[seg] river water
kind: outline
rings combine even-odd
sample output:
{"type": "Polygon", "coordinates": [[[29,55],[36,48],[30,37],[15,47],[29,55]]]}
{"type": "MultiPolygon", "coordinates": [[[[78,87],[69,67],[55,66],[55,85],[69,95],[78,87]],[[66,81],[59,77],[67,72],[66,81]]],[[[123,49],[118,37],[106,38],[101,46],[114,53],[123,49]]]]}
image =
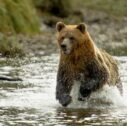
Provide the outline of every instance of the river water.
{"type": "Polygon", "coordinates": [[[127,94],[127,57],[115,57],[119,63],[119,69],[122,81],[124,88],[124,94],[122,98],[114,87],[110,87],[109,91],[102,92],[98,95],[103,98],[103,102],[100,102],[97,97],[92,101],[87,101],[84,103],[76,103],[71,105],[67,108],[63,108],[55,99],[55,95],[56,77],[58,62],[59,58],[58,54],[52,53],[54,54],[45,55],[36,57],[32,56],[31,58],[19,59],[11,59],[1,58],[0,65],[0,75],[13,76],[19,76],[24,80],[21,82],[14,82],[0,81],[0,126],[127,126],[127,98],[126,100],[127,94]],[[108,99],[112,100],[112,104],[110,104],[106,101],[105,103],[104,101],[108,99]]]}

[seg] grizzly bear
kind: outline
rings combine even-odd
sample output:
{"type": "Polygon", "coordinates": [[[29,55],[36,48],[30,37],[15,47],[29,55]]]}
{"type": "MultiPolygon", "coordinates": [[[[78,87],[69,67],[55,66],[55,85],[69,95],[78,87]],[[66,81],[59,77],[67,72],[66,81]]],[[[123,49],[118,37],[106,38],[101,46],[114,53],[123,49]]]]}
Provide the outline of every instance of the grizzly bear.
{"type": "Polygon", "coordinates": [[[60,58],[58,71],[57,76],[56,95],[56,99],[59,100],[60,104],[62,104],[62,106],[66,106],[71,103],[72,99],[70,95],[71,90],[75,80],[79,81],[81,84],[79,89],[79,93],[78,100],[84,100],[85,97],[89,98],[90,94],[100,89],[106,84],[110,86],[116,86],[122,96],[122,92],[123,94],[122,84],[119,76],[117,63],[115,59],[105,51],[97,47],[94,42],[90,36],[86,26],[83,22],[78,25],[66,25],[62,22],[57,22],[56,27],[58,34],[58,38],[57,36],[58,41],[58,45],[60,49],[60,58]]]}

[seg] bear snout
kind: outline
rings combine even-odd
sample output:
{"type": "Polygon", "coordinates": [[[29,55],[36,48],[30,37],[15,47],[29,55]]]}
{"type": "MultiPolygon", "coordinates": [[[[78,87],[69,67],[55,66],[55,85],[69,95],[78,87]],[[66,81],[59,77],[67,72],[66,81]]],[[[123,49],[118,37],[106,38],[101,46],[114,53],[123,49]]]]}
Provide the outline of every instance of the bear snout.
{"type": "Polygon", "coordinates": [[[66,51],[66,47],[67,48],[65,44],[61,44],[61,47],[63,51],[66,51]]]}

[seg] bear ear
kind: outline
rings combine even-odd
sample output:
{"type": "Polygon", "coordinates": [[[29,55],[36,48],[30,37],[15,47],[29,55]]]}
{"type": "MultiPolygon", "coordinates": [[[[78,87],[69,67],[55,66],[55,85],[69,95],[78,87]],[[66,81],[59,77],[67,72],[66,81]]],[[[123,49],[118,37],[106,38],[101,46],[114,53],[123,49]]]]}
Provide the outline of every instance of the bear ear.
{"type": "Polygon", "coordinates": [[[56,27],[57,31],[60,32],[65,26],[66,25],[62,22],[57,22],[56,27]]]}
{"type": "Polygon", "coordinates": [[[81,23],[75,27],[78,29],[83,33],[86,31],[86,24],[85,23],[81,23]]]}

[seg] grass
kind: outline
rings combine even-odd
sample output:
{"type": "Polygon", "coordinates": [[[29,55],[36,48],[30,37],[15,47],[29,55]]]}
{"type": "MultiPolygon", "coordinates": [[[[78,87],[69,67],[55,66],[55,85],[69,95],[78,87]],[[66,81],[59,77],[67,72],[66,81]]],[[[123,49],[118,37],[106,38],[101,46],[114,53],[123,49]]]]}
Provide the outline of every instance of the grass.
{"type": "Polygon", "coordinates": [[[13,57],[20,56],[21,57],[25,55],[23,48],[21,44],[19,44],[18,39],[17,40],[16,36],[12,35],[14,36],[7,36],[1,33],[0,36],[0,54],[3,56],[9,57],[13,57]]]}
{"type": "Polygon", "coordinates": [[[17,33],[21,33],[27,35],[31,35],[36,34],[40,32],[40,25],[38,16],[37,16],[35,8],[33,2],[32,4],[32,0],[0,0],[0,53],[2,56],[13,57],[18,56],[22,56],[24,55],[24,51],[22,46],[21,45],[18,41],[17,37],[16,36],[17,33]]]}
{"type": "Polygon", "coordinates": [[[91,9],[102,11],[106,12],[107,13],[113,15],[118,16],[122,17],[120,16],[127,16],[127,1],[125,0],[78,0],[76,3],[76,0],[75,0],[77,7],[78,5],[84,7],[91,9]]]}
{"type": "Polygon", "coordinates": [[[1,20],[0,21],[0,32],[6,33],[10,32],[15,33],[17,33],[32,34],[40,32],[39,31],[39,20],[37,15],[33,4],[31,0],[0,0],[0,19],[3,19],[1,20]]]}

